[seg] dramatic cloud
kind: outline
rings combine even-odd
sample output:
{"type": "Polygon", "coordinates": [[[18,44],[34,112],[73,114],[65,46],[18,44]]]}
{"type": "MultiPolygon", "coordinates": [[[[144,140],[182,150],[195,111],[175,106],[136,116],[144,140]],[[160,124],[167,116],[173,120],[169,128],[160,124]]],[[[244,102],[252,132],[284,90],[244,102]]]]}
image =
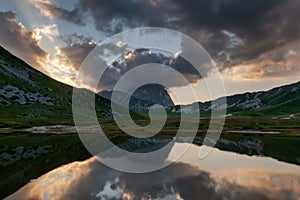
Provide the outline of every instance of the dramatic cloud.
{"type": "Polygon", "coordinates": [[[90,12],[94,20],[95,26],[98,30],[106,32],[108,36],[109,35],[120,32],[129,28],[139,27],[144,26],[153,26],[164,27],[169,19],[170,12],[174,12],[174,15],[176,11],[170,2],[166,1],[148,0],[142,1],[138,1],[128,0],[130,1],[118,0],[113,1],[107,0],[79,0],[78,7],[80,9],[84,12],[90,12]]]}
{"type": "Polygon", "coordinates": [[[40,28],[36,28],[34,29],[34,33],[35,33],[37,38],[40,40],[44,37],[43,36],[47,37],[51,42],[53,42],[55,38],[59,37],[60,34],[59,33],[58,29],[57,24],[51,24],[49,25],[44,25],[44,26],[40,28]]]}
{"type": "MultiPolygon", "coordinates": [[[[62,48],[62,52],[58,47],[56,54],[51,59],[48,52],[44,51],[40,46],[41,41],[44,37],[52,41],[60,37],[57,25],[53,24],[45,25],[41,27],[37,27],[32,30],[28,30],[20,23],[16,19],[16,13],[10,11],[8,12],[0,12],[0,26],[2,27],[0,30],[0,45],[6,48],[15,55],[21,58],[33,67],[39,70],[55,79],[66,83],[72,85],[76,85],[72,80],[76,75],[76,70],[74,70],[72,63],[76,63],[78,58],[84,57],[83,50],[76,55],[76,52],[71,53],[72,49],[71,45],[68,52],[68,47],[62,48]],[[69,57],[65,56],[66,53],[69,57]],[[71,58],[75,58],[71,60],[71,58]]],[[[77,52],[81,50],[73,47],[77,52]]]]}
{"type": "MultiPolygon", "coordinates": [[[[133,51],[130,51],[124,54],[122,59],[113,63],[113,66],[118,69],[121,75],[124,74],[131,69],[142,64],[153,63],[163,64],[172,67],[183,75],[184,75],[187,80],[191,83],[196,83],[202,78],[198,71],[188,62],[180,56],[180,51],[174,54],[175,55],[170,55],[170,53],[166,52],[160,52],[156,50],[146,49],[137,49],[133,51]]],[[[177,83],[173,83],[174,86],[179,86],[175,84],[177,83]]],[[[203,73],[202,75],[208,75],[203,73]]],[[[208,73],[208,71],[204,72],[208,73]]],[[[181,86],[183,85],[178,85],[181,86]]]]}
{"type": "Polygon", "coordinates": [[[79,9],[75,9],[71,11],[61,8],[56,5],[54,1],[50,0],[29,0],[30,3],[34,5],[37,9],[39,9],[42,14],[50,18],[56,18],[56,17],[62,20],[68,21],[78,25],[84,25],[83,16],[80,15],[79,9]]]}
{"type": "Polygon", "coordinates": [[[44,62],[48,57],[48,53],[41,49],[39,45],[40,41],[38,35],[33,31],[28,31],[21,23],[17,22],[16,17],[16,13],[10,11],[8,12],[0,12],[0,39],[1,45],[9,49],[14,54],[23,58],[27,62],[33,66],[41,70],[44,62]]]}
{"type": "Polygon", "coordinates": [[[229,68],[223,67],[223,73],[224,75],[236,80],[247,79],[251,79],[274,78],[282,78],[290,76],[295,76],[300,75],[300,65],[299,67],[300,59],[300,41],[289,45],[286,45],[280,48],[268,52],[261,55],[257,58],[250,61],[245,61],[241,60],[240,62],[236,62],[229,68]]]}
{"type": "Polygon", "coordinates": [[[287,66],[287,63],[267,62],[268,56],[278,49],[286,48],[287,52],[293,44],[300,39],[300,24],[294,19],[300,17],[299,10],[300,6],[300,2],[296,0],[281,1],[283,0],[251,1],[231,0],[229,1],[192,1],[186,2],[178,1],[185,14],[185,20],[186,24],[190,24],[191,30],[194,27],[204,28],[210,34],[207,40],[202,43],[209,52],[217,61],[218,65],[222,70],[238,66],[246,68],[245,77],[256,79],[264,76],[273,77],[286,76],[295,72],[294,70],[300,67],[295,62],[293,67],[287,66]],[[283,68],[281,76],[279,70],[274,70],[279,73],[269,73],[271,68],[279,68],[283,68]],[[253,67],[248,68],[248,66],[256,66],[254,70],[253,67]],[[257,77],[258,70],[261,75],[257,77]],[[220,35],[221,31],[224,35],[220,35]]]}
{"type": "MultiPolygon", "coordinates": [[[[246,62],[254,65],[261,56],[284,46],[287,47],[294,42],[300,40],[300,25],[296,19],[300,18],[300,2],[297,0],[276,0],[254,1],[230,0],[224,1],[219,0],[187,1],[175,0],[177,1],[161,0],[132,1],[80,0],[76,8],[83,13],[90,13],[94,21],[95,27],[109,35],[120,32],[129,28],[145,26],[154,26],[172,28],[176,28],[190,35],[200,42],[208,51],[217,62],[221,69],[233,67],[246,62]]],[[[268,67],[260,63],[264,70],[268,67]]]]}
{"type": "MultiPolygon", "coordinates": [[[[168,73],[168,77],[162,77],[156,74],[143,73],[142,71],[137,75],[139,80],[145,80],[151,76],[153,82],[161,82],[162,80],[170,87],[179,87],[186,86],[188,82],[193,85],[203,78],[202,76],[207,77],[210,71],[209,67],[203,69],[201,74],[188,62],[180,56],[180,51],[173,55],[167,52],[162,52],[161,50],[149,49],[138,49],[130,50],[126,48],[126,45],[122,46],[110,43],[106,45],[108,48],[103,48],[106,52],[99,52],[98,48],[94,52],[102,55],[107,53],[116,55],[118,51],[122,57],[117,57],[115,61],[110,63],[99,58],[93,60],[91,55],[87,62],[91,62],[95,66],[89,66],[85,65],[81,70],[81,75],[78,81],[86,85],[91,85],[100,82],[96,87],[96,91],[107,90],[112,90],[121,77],[134,68],[146,64],[160,64],[169,66],[185,77],[186,82],[179,81],[177,77],[176,73],[169,71],[164,73],[168,73]],[[101,77],[98,77],[98,72],[102,69],[106,69],[101,77]],[[94,64],[92,60],[96,62],[94,64]]],[[[84,43],[82,44],[73,44],[67,47],[60,48],[57,57],[66,64],[70,66],[80,66],[87,53],[91,52],[93,45],[89,45],[89,43],[84,43]]],[[[133,79],[131,84],[135,85],[135,81],[133,79]]]]}
{"type": "MultiPolygon", "coordinates": [[[[169,28],[183,32],[195,39],[204,47],[216,62],[223,75],[231,79],[240,80],[256,80],[265,79],[299,77],[300,70],[299,61],[300,25],[297,19],[300,18],[300,0],[255,0],[251,1],[237,0],[192,0],[186,1],[176,0],[75,0],[68,3],[62,3],[55,0],[28,0],[32,9],[38,9],[51,23],[40,27],[36,27],[31,31],[27,30],[21,24],[16,21],[14,12],[5,12],[0,14],[1,36],[1,44],[34,66],[40,66],[49,55],[40,48],[39,42],[45,38],[54,43],[55,48],[51,53],[52,62],[48,58],[46,67],[49,75],[55,78],[70,84],[75,79],[77,71],[82,62],[88,54],[97,44],[93,41],[98,41],[117,33],[132,28],[148,26],[169,28]],[[58,23],[52,19],[61,19],[58,23]],[[69,35],[76,31],[78,34],[69,35]]],[[[123,74],[134,66],[149,62],[160,63],[170,65],[184,75],[192,83],[197,83],[202,77],[184,60],[180,57],[181,51],[176,55],[165,55],[158,53],[148,53],[129,50],[123,56],[123,60],[117,60],[103,79],[103,87],[107,89],[113,85],[119,78],[123,74]]],[[[124,50],[123,44],[118,45],[119,51],[124,50]]],[[[204,76],[208,75],[208,70],[204,69],[204,76]]]]}
{"type": "Polygon", "coordinates": [[[66,46],[62,47],[60,47],[57,55],[56,56],[60,59],[63,64],[74,68],[74,69],[78,69],[82,65],[81,64],[88,54],[89,53],[96,47],[96,42],[90,38],[88,38],[82,35],[77,34],[73,34],[66,37],[62,37],[62,40],[66,42],[66,46]]]}

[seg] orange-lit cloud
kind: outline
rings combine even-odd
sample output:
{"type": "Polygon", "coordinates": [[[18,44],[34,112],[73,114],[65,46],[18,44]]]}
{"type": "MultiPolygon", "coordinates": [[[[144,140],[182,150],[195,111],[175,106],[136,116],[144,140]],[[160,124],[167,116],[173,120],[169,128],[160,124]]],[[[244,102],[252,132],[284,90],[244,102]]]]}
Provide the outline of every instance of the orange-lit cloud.
{"type": "Polygon", "coordinates": [[[44,36],[48,38],[49,40],[53,42],[55,38],[59,37],[60,35],[60,33],[59,33],[57,24],[52,24],[48,25],[44,25],[43,27],[39,28],[35,28],[33,31],[34,35],[37,41],[38,40],[42,40],[44,36]]]}
{"type": "MultiPolygon", "coordinates": [[[[41,42],[44,37],[48,38],[51,41],[58,38],[60,33],[56,24],[45,25],[41,27],[37,27],[32,30],[26,29],[21,23],[16,20],[16,13],[12,12],[0,12],[0,26],[2,27],[0,30],[0,37],[1,45],[6,48],[15,55],[21,58],[33,67],[39,70],[53,78],[59,81],[72,85],[76,86],[73,80],[76,75],[77,71],[70,62],[70,58],[65,56],[65,52],[61,52],[60,48],[57,47],[55,54],[50,57],[50,53],[47,52],[41,48],[41,42]]],[[[81,55],[75,55],[74,57],[81,55]]]]}
{"type": "Polygon", "coordinates": [[[284,78],[292,76],[299,76],[300,72],[300,41],[299,41],[292,44],[286,45],[281,48],[279,48],[261,55],[257,59],[246,61],[241,61],[237,64],[230,67],[224,67],[223,72],[224,76],[231,77],[232,80],[258,80],[272,78],[284,78]]]}
{"type": "Polygon", "coordinates": [[[43,67],[44,62],[49,58],[49,54],[40,48],[40,41],[38,35],[34,31],[30,31],[26,29],[23,25],[16,20],[16,13],[10,11],[8,12],[0,12],[0,41],[2,46],[9,49],[13,54],[22,58],[31,65],[34,66],[40,70],[43,70],[42,65],[43,67]]]}
{"type": "MultiPolygon", "coordinates": [[[[39,23],[51,23],[35,27],[33,23],[28,25],[34,28],[25,27],[16,20],[16,12],[0,12],[0,33],[1,45],[23,59],[31,65],[58,80],[73,85],[83,87],[89,87],[88,83],[74,83],[79,67],[86,56],[96,45],[94,40],[98,42],[101,38],[91,38],[87,41],[84,37],[91,35],[111,36],[116,33],[132,28],[147,26],[164,27],[179,30],[196,39],[209,53],[215,59],[225,78],[235,81],[241,81],[271,79],[279,79],[299,80],[299,52],[300,26],[297,20],[299,16],[299,0],[246,1],[242,3],[238,0],[226,1],[198,1],[194,0],[186,1],[177,0],[173,1],[166,0],[162,1],[151,0],[139,1],[131,1],[127,4],[122,0],[79,0],[68,3],[60,3],[56,0],[28,0],[32,8],[40,14],[41,19],[39,23]],[[70,31],[86,35],[82,37],[78,37],[78,41],[68,41],[70,31]],[[54,46],[52,51],[45,47],[45,38],[54,46]],[[92,33],[86,34],[87,31],[82,29],[91,29],[92,33]],[[57,25],[55,19],[63,20],[57,25]]],[[[189,67],[187,62],[180,60],[179,52],[174,54],[174,61],[178,70],[188,76],[192,83],[197,83],[202,77],[189,67]]],[[[124,55],[124,60],[131,61],[136,64],[135,60],[140,57],[147,61],[147,57],[154,59],[150,52],[148,56],[144,53],[140,56],[130,53],[124,55]]],[[[114,74],[107,77],[109,83],[116,81],[114,74]]],[[[120,43],[115,45],[122,49],[126,44],[120,43]]]]}

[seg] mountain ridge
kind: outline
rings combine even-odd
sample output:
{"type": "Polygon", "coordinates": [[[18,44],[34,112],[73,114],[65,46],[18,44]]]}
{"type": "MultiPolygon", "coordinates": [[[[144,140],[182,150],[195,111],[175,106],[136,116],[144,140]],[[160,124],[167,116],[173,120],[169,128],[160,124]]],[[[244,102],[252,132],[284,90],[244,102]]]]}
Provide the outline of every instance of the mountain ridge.
{"type": "MultiPolygon", "coordinates": [[[[72,119],[72,111],[71,107],[72,101],[72,91],[73,87],[56,80],[35,69],[0,46],[0,100],[2,124],[9,119],[60,119],[72,119]]],[[[156,86],[152,86],[149,88],[161,94],[156,95],[146,91],[147,87],[143,89],[140,94],[134,94],[130,101],[132,110],[140,112],[147,112],[152,105],[157,104],[162,104],[170,114],[203,112],[208,114],[211,110],[226,109],[228,114],[255,115],[255,114],[268,115],[291,114],[296,112],[300,112],[300,81],[286,85],[275,87],[267,91],[247,92],[218,98],[226,98],[228,104],[224,105],[213,104],[215,101],[197,102],[185,105],[174,105],[165,88],[160,88],[156,86]]],[[[97,96],[96,94],[96,108],[103,119],[113,119],[110,109],[110,98],[97,96]]],[[[86,89],[81,89],[90,92],[92,92],[86,89]]]]}
{"type": "MultiPolygon", "coordinates": [[[[6,126],[7,123],[14,123],[19,120],[34,120],[45,121],[45,123],[51,123],[51,119],[60,121],[63,123],[65,119],[68,123],[72,123],[72,95],[73,87],[58,81],[48,76],[32,67],[0,46],[0,91],[1,121],[0,126],[6,126]]],[[[110,108],[110,101],[101,97],[96,94],[96,106],[97,114],[99,114],[100,118],[107,119],[112,119],[110,108]]],[[[86,89],[81,89],[87,92],[92,92],[86,89]]]]}
{"type": "Polygon", "coordinates": [[[195,112],[215,110],[222,109],[226,108],[228,113],[233,113],[244,112],[245,114],[250,114],[254,111],[264,114],[272,113],[272,109],[277,109],[273,113],[278,114],[282,113],[283,114],[293,111],[300,112],[299,106],[282,109],[282,105],[286,107],[287,104],[297,105],[298,101],[300,106],[300,81],[291,84],[275,87],[271,89],[266,91],[248,92],[222,97],[216,99],[211,101],[201,102],[197,102],[190,104],[185,105],[181,105],[184,109],[180,109],[180,104],[169,108],[169,112],[175,113],[183,111],[184,112],[194,113],[195,112]],[[227,103],[224,105],[213,104],[213,102],[221,99],[226,98],[227,103]],[[198,103],[200,110],[196,108],[198,103]],[[248,113],[245,113],[247,111],[248,113]]]}
{"type": "MultiPolygon", "coordinates": [[[[152,106],[156,104],[162,105],[165,108],[167,108],[175,105],[172,100],[166,89],[162,86],[157,84],[147,84],[137,89],[130,98],[129,104],[129,108],[132,110],[140,112],[146,112],[152,106]]],[[[114,91],[114,94],[116,98],[117,98],[115,103],[119,103],[123,104],[124,99],[129,98],[129,97],[126,93],[118,91],[114,91]]],[[[98,93],[101,96],[110,100],[113,92],[111,91],[104,90],[98,93]]]]}

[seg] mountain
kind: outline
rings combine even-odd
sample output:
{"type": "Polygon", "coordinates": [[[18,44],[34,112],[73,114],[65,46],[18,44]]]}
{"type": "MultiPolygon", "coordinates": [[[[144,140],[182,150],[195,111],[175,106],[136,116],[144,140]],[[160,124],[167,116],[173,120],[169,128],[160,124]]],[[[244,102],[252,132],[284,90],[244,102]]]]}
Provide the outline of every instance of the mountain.
{"type": "MultiPolygon", "coordinates": [[[[174,106],[174,104],[166,89],[162,86],[157,84],[148,84],[139,88],[135,91],[130,99],[129,106],[130,109],[136,111],[140,112],[144,112],[148,110],[149,108],[155,104],[157,104],[161,105],[166,108],[173,106],[174,106]]],[[[117,103],[121,103],[126,95],[125,93],[119,91],[115,91],[117,99],[117,103]]],[[[99,93],[99,95],[110,100],[112,95],[112,91],[110,91],[104,90],[99,93]]]]}
{"type": "MultiPolygon", "coordinates": [[[[299,82],[279,87],[269,90],[270,91],[249,92],[242,94],[238,94],[220,98],[226,98],[226,104],[219,105],[213,101],[201,102],[185,105],[174,105],[166,89],[162,86],[151,84],[153,85],[147,85],[140,88],[133,94],[130,100],[130,109],[141,112],[146,112],[153,104],[159,104],[164,106],[169,114],[174,115],[182,113],[188,114],[200,112],[204,114],[208,113],[212,110],[220,110],[226,108],[227,110],[227,114],[252,115],[291,115],[295,113],[300,113],[300,82],[299,82]]],[[[105,98],[111,99],[112,91],[103,91],[98,93],[105,98]]],[[[119,95],[118,101],[121,102],[125,94],[118,91],[119,95]]]]}
{"type": "Polygon", "coordinates": [[[141,87],[136,91],[135,91],[133,95],[136,99],[140,99],[142,100],[151,102],[155,104],[159,104],[165,107],[175,106],[165,87],[162,86],[157,84],[148,84],[141,87]]]}
{"type": "MultiPolygon", "coordinates": [[[[73,88],[70,86],[57,81],[36,70],[18,58],[8,52],[4,48],[0,47],[0,105],[1,109],[0,116],[1,121],[0,125],[3,126],[8,123],[14,123],[19,120],[43,120],[49,123],[53,120],[58,120],[61,124],[64,120],[72,122],[72,92],[73,88]]],[[[108,100],[96,95],[96,108],[101,118],[106,119],[113,119],[110,110],[110,103],[108,100]]],[[[86,92],[90,92],[87,89],[86,92]]]]}
{"type": "Polygon", "coordinates": [[[214,110],[218,110],[226,108],[228,114],[234,114],[232,113],[255,115],[255,114],[270,115],[283,115],[296,113],[300,113],[300,82],[299,82],[279,87],[272,89],[268,91],[263,91],[248,93],[234,95],[226,97],[227,105],[220,105],[210,101],[204,103],[200,102],[187,105],[183,105],[181,109],[180,106],[169,107],[168,111],[172,113],[178,113],[182,112],[186,113],[207,112],[214,110]],[[198,104],[200,109],[197,108],[198,104]]]}
{"type": "MultiPolygon", "coordinates": [[[[29,120],[42,120],[46,123],[63,123],[65,119],[67,122],[72,123],[72,87],[57,81],[36,70],[1,47],[0,48],[0,105],[1,109],[0,116],[0,126],[6,126],[8,123],[13,125],[16,121],[29,120]]],[[[209,101],[204,103],[200,102],[192,104],[180,106],[175,106],[170,97],[166,89],[162,86],[154,84],[145,85],[136,91],[130,101],[130,108],[135,111],[145,112],[154,104],[159,104],[165,107],[170,114],[189,113],[195,113],[197,112],[208,113],[215,108],[216,110],[226,108],[228,114],[257,115],[256,114],[277,116],[284,115],[291,115],[296,113],[300,113],[300,82],[275,88],[268,91],[264,91],[227,96],[227,105],[219,105],[209,101]]],[[[97,113],[101,119],[112,119],[110,105],[111,91],[101,91],[100,96],[96,94],[96,107],[97,113]]],[[[142,116],[134,114],[137,118],[142,116]]],[[[89,90],[81,89],[87,92],[89,90]]]]}

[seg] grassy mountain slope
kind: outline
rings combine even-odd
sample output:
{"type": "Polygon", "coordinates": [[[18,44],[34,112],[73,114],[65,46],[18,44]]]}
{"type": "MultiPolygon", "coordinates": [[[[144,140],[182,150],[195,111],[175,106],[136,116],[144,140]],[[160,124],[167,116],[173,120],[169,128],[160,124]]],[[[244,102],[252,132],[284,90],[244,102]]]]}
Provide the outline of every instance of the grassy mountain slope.
{"type": "Polygon", "coordinates": [[[256,97],[251,99],[255,99],[260,102],[259,106],[253,109],[246,110],[249,112],[243,112],[243,114],[247,114],[266,115],[270,115],[274,116],[279,115],[288,115],[300,113],[300,82],[299,82],[291,84],[275,88],[265,92],[261,92],[251,93],[249,94],[256,97]]]}
{"type": "MultiPolygon", "coordinates": [[[[43,124],[72,123],[72,87],[57,81],[34,69],[20,59],[11,54],[0,46],[0,105],[1,109],[0,116],[0,126],[15,125],[22,124],[23,122],[43,124]]],[[[110,101],[97,95],[96,98],[96,108],[100,117],[104,119],[111,119],[111,115],[109,107],[110,101]]]]}
{"type": "Polygon", "coordinates": [[[292,84],[275,88],[267,91],[239,94],[226,97],[227,105],[220,105],[210,101],[204,103],[200,102],[182,106],[182,110],[179,106],[169,107],[169,112],[176,113],[184,112],[189,113],[201,112],[202,114],[209,113],[213,109],[222,109],[227,108],[227,114],[248,115],[289,115],[295,113],[300,113],[300,82],[292,84]],[[199,111],[198,107],[201,109],[199,111]]]}

